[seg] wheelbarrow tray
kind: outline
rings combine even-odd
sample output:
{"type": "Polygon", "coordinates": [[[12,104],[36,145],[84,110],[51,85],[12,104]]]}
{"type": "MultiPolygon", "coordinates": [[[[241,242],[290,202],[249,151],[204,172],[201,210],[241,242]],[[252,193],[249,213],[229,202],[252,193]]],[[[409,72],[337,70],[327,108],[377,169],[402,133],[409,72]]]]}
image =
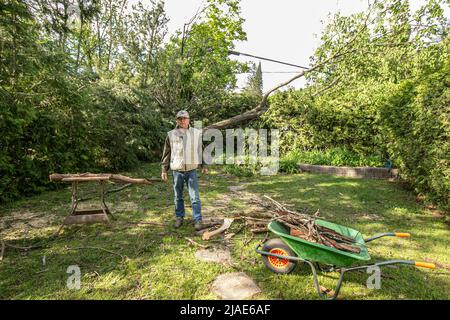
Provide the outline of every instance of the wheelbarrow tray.
{"type": "Polygon", "coordinates": [[[281,223],[277,221],[272,221],[268,226],[269,230],[280,237],[300,258],[314,262],[342,267],[349,266],[359,261],[366,261],[370,260],[370,256],[366,247],[364,239],[362,235],[359,231],[334,223],[327,221],[316,219],[315,224],[328,228],[340,234],[354,239],[357,246],[362,250],[358,253],[349,252],[340,250],[317,243],[312,242],[290,235],[289,229],[281,223]]]}

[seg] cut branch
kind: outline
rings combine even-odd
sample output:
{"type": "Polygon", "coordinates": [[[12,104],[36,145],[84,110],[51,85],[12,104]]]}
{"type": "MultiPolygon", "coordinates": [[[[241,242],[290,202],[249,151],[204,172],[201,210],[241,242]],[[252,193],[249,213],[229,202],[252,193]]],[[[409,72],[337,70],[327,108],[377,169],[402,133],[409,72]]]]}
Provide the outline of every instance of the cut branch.
{"type": "Polygon", "coordinates": [[[228,229],[233,221],[233,219],[227,218],[223,220],[225,221],[224,222],[223,225],[219,228],[215,230],[209,232],[205,232],[202,237],[203,240],[208,240],[212,237],[221,233],[228,229]]]}

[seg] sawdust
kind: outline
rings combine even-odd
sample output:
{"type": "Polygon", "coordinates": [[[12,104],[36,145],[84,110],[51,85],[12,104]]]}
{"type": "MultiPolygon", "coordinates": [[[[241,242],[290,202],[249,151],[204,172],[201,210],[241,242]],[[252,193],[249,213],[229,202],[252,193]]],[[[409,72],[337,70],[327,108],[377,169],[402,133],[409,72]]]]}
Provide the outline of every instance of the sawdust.
{"type": "Polygon", "coordinates": [[[0,231],[7,229],[22,229],[41,228],[46,227],[50,225],[55,221],[56,217],[55,215],[43,212],[38,213],[29,211],[14,211],[5,216],[0,217],[0,231]]]}
{"type": "Polygon", "coordinates": [[[56,216],[47,212],[35,212],[27,210],[22,211],[13,211],[6,215],[0,216],[0,236],[5,239],[9,239],[14,238],[21,235],[27,235],[31,231],[35,229],[39,229],[46,228],[55,224],[54,222],[58,220],[56,216]]]}

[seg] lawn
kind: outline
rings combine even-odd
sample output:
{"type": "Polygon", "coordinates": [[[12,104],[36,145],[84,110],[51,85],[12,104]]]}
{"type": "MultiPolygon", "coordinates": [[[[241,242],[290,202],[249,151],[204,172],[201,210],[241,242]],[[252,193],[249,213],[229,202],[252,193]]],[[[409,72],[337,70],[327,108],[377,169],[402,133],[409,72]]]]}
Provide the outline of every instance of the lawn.
{"type": "MultiPolygon", "coordinates": [[[[134,186],[109,196],[108,203],[116,218],[110,225],[99,224],[65,227],[59,236],[52,237],[70,208],[70,190],[67,184],[59,190],[50,191],[0,207],[0,238],[9,244],[22,247],[37,245],[42,246],[25,251],[7,247],[0,265],[0,299],[218,299],[210,290],[213,280],[222,273],[243,271],[258,284],[262,291],[254,299],[318,299],[309,269],[300,264],[290,275],[276,275],[265,268],[254,248],[263,235],[255,237],[237,221],[233,223],[231,231],[238,232],[229,242],[233,261],[233,265],[221,265],[197,261],[194,255],[198,247],[190,243],[186,237],[204,245],[223,246],[221,238],[206,242],[194,233],[193,226],[188,222],[178,230],[174,230],[173,195],[171,183],[159,183],[149,186],[134,186]],[[81,271],[81,286],[79,290],[68,289],[66,283],[68,278],[67,267],[78,264],[81,271]],[[145,224],[138,222],[159,222],[168,226],[145,224]]],[[[318,209],[325,219],[357,229],[367,236],[381,232],[402,231],[412,233],[411,239],[385,238],[370,243],[370,252],[373,260],[401,259],[416,260],[430,259],[443,264],[449,265],[450,232],[448,226],[440,215],[417,202],[415,196],[395,182],[345,178],[326,175],[299,174],[241,178],[224,174],[220,167],[213,167],[208,175],[201,175],[200,191],[204,216],[243,216],[252,209],[239,193],[232,192],[227,187],[239,185],[245,187],[245,194],[267,195],[299,211],[314,212],[318,209]]],[[[360,272],[347,275],[340,295],[340,299],[450,299],[450,277],[447,269],[422,269],[404,266],[382,268],[381,289],[367,289],[366,284],[368,274],[360,272]]],[[[159,164],[142,164],[139,168],[123,174],[135,177],[158,177],[159,164]]],[[[330,273],[319,276],[319,280],[326,288],[334,288],[338,274],[330,273]]],[[[87,184],[80,188],[86,194],[96,186],[87,184]]],[[[188,206],[189,222],[191,210],[188,206]]]]}

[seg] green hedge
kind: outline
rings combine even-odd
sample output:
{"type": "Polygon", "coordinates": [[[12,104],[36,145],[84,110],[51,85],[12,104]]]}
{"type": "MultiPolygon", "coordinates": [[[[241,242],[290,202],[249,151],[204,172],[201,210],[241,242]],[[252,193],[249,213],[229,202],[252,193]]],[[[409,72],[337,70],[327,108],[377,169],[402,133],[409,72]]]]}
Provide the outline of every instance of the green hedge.
{"type": "Polygon", "coordinates": [[[449,201],[450,195],[450,59],[443,68],[437,72],[426,75],[415,81],[404,81],[393,88],[391,94],[381,108],[381,116],[387,137],[387,146],[399,167],[402,177],[414,187],[415,191],[426,196],[430,200],[438,204],[444,210],[450,213],[450,205],[449,201]]]}

